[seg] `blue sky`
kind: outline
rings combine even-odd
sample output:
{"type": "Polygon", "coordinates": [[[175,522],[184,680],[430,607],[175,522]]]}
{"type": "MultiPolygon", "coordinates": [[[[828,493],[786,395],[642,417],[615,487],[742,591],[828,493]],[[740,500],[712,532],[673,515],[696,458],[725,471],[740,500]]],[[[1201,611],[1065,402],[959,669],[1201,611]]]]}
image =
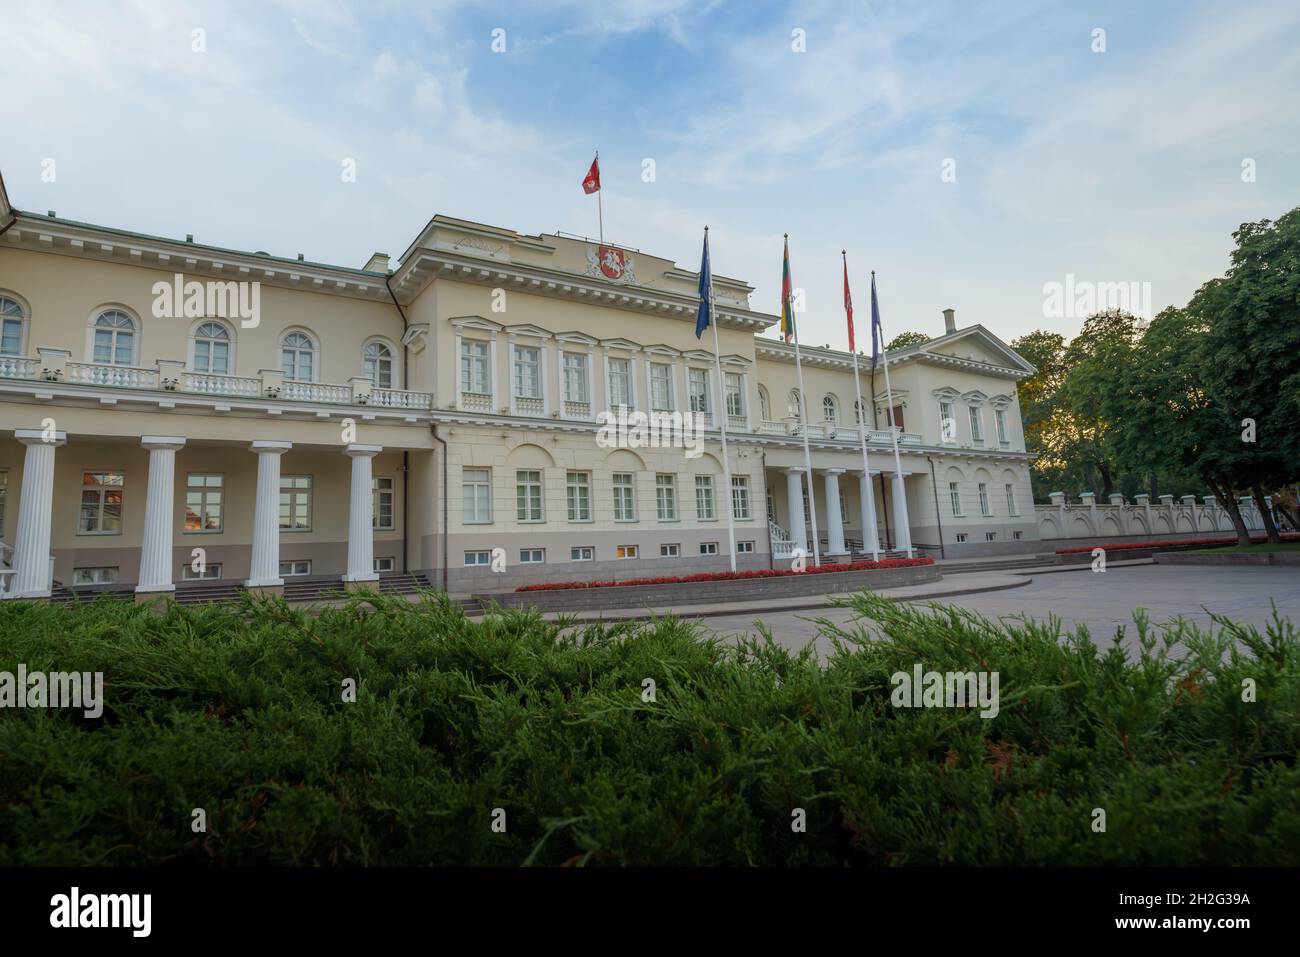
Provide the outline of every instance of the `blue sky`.
{"type": "Polygon", "coordinates": [[[956,307],[960,325],[980,322],[1008,340],[1037,327],[1075,334],[1081,319],[1045,317],[1043,285],[1063,281],[1150,282],[1154,309],[1185,302],[1201,283],[1226,269],[1233,228],[1300,205],[1300,5],[1293,2],[993,3],[709,2],[705,0],[558,0],[550,3],[420,2],[343,3],[326,0],[34,3],[0,0],[6,48],[0,63],[0,168],[16,206],[124,228],[358,267],[377,249],[398,256],[434,212],[535,232],[596,233],[596,207],[578,186],[596,148],[602,152],[606,238],[697,267],[701,226],[710,223],[715,271],[754,283],[756,308],[777,310],[782,233],[790,232],[794,283],[806,293],[801,339],[844,347],[838,251],[848,249],[856,301],[868,302],[868,270],[877,270],[886,331],[942,331],[941,308],[956,307]],[[340,177],[346,158],[356,160],[356,182],[340,177]],[[491,50],[495,29],[505,30],[505,53],[491,50]],[[41,179],[46,159],[55,160],[55,182],[41,179]],[[955,182],[940,177],[945,160],[955,161],[955,182]],[[1241,179],[1246,159],[1255,161],[1255,182],[1241,179]],[[655,162],[655,182],[641,178],[645,159],[655,162]],[[205,53],[192,49],[196,28],[204,30],[205,53]],[[804,53],[791,49],[795,29],[806,37],[804,53]],[[1093,52],[1097,28],[1105,31],[1105,52],[1093,52]]]}

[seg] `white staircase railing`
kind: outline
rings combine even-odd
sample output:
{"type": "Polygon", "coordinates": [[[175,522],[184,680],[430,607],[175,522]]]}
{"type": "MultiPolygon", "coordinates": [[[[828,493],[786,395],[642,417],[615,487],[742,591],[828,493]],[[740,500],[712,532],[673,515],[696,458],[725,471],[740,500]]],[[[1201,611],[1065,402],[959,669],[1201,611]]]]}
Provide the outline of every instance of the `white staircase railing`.
{"type": "Polygon", "coordinates": [[[769,532],[771,537],[773,558],[789,558],[793,556],[795,544],[789,533],[782,527],[775,522],[769,521],[769,532]]]}

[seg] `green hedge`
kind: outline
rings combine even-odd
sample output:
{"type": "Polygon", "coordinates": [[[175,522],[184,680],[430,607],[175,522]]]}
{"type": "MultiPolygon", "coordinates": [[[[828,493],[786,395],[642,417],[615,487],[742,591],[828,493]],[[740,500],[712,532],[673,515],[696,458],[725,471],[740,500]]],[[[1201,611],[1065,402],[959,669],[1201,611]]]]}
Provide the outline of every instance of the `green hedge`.
{"type": "Polygon", "coordinates": [[[566,628],[522,611],[468,620],[456,606],[432,596],[423,605],[371,595],[311,615],[268,599],[155,612],[111,599],[79,607],[0,602],[0,671],[104,671],[106,707],[99,720],[72,711],[0,710],[0,865],[158,864],[796,865],[1073,864],[1300,864],[1300,658],[1295,627],[1278,620],[1263,634],[1222,621],[1209,634],[1183,624],[1158,633],[1138,617],[1139,656],[1031,622],[995,623],[955,610],[904,607],[866,594],[848,599],[864,617],[848,631],[822,622],[837,651],[822,662],[759,639],[729,646],[678,620],[566,628]],[[971,710],[893,708],[890,675],[919,663],[932,670],[996,669],[1001,677],[1001,712],[990,721],[971,710]],[[190,831],[195,807],[207,811],[207,834],[190,831]],[[358,680],[357,702],[342,702],[342,680],[358,680]],[[793,808],[806,810],[807,833],[791,831],[793,808]],[[492,808],[506,809],[506,833],[492,831],[492,808]],[[658,685],[654,704],[641,700],[645,677],[658,685]],[[1096,807],[1107,810],[1106,832],[1092,831],[1096,807]],[[1257,702],[1241,700],[1246,677],[1257,685],[1257,702]]]}

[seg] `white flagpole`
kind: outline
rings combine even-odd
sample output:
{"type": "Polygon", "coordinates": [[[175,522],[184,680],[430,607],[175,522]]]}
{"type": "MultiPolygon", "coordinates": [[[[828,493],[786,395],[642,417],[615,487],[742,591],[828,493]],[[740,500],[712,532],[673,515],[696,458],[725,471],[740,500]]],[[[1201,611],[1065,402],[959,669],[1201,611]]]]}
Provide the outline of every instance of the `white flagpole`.
{"type": "MultiPolygon", "coordinates": [[[[907,519],[905,489],[898,443],[898,431],[895,427],[892,413],[893,399],[889,379],[887,353],[884,346],[883,323],[881,323],[880,342],[885,375],[887,418],[891,434],[895,467],[895,479],[894,484],[897,545],[906,550],[908,559],[915,556],[910,537],[910,523],[907,519]],[[903,518],[902,523],[896,519],[900,514],[903,518]]],[[[875,273],[873,269],[872,273],[873,297],[875,293],[875,273]]]]}
{"type": "MultiPolygon", "coordinates": [[[[736,573],[736,543],[734,521],[734,504],[731,474],[729,464],[727,428],[727,410],[725,400],[724,378],[720,361],[720,352],[718,330],[718,317],[716,312],[710,260],[709,266],[708,289],[710,324],[713,328],[715,344],[715,363],[717,383],[715,393],[717,398],[716,413],[719,417],[724,475],[724,503],[728,520],[729,541],[730,547],[729,554],[730,570],[736,573]]],[[[708,226],[706,226],[706,244],[708,226]]]]}
{"type": "MultiPolygon", "coordinates": [[[[602,197],[603,191],[603,181],[597,189],[598,201],[598,212],[599,228],[600,244],[603,245],[603,201],[602,197]]],[[[598,163],[599,157],[598,149],[595,154],[595,161],[599,176],[599,167],[598,163]]]]}
{"type": "MultiPolygon", "coordinates": [[[[795,348],[797,373],[799,385],[799,403],[800,429],[803,440],[809,511],[809,520],[811,525],[814,565],[820,565],[819,536],[816,518],[814,479],[813,474],[805,410],[807,399],[802,372],[801,355],[799,347],[798,324],[792,300],[787,304],[789,308],[795,348]]],[[[786,254],[788,258],[788,234],[785,234],[786,244],[786,254]]],[[[803,536],[803,528],[797,530],[799,535],[803,536]]]]}
{"type": "MultiPolygon", "coordinates": [[[[857,402],[856,407],[864,470],[863,481],[865,492],[860,498],[864,511],[862,516],[863,526],[863,549],[871,552],[874,561],[880,561],[879,543],[874,506],[874,491],[872,487],[868,452],[866,408],[862,400],[860,376],[857,349],[853,348],[854,378],[857,402]]],[[[846,253],[842,249],[845,265],[845,274],[847,277],[846,253]]]]}

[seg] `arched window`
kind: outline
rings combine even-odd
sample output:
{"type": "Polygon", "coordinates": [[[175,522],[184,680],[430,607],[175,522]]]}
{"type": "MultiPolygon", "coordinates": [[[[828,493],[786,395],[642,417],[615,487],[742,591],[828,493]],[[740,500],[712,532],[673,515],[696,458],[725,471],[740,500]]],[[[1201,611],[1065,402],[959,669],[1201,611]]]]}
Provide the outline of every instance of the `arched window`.
{"type": "Polygon", "coordinates": [[[760,385],[758,389],[761,415],[762,420],[767,421],[771,419],[770,401],[766,388],[760,385]]]}
{"type": "Polygon", "coordinates": [[[204,322],[195,330],[194,341],[193,370],[197,372],[225,375],[232,373],[231,352],[231,339],[229,331],[219,322],[204,322]]]}
{"type": "Polygon", "coordinates": [[[316,373],[316,346],[311,337],[304,332],[294,331],[285,335],[282,341],[282,371],[285,378],[292,381],[314,382],[316,373]]]}
{"type": "Polygon", "coordinates": [[[94,327],[92,361],[97,364],[124,366],[131,366],[135,364],[136,350],[136,329],[133,319],[121,310],[111,309],[100,314],[95,320],[94,327]]]}
{"type": "Polygon", "coordinates": [[[14,299],[0,294],[0,354],[23,355],[23,337],[25,326],[26,314],[22,305],[14,299]]]}
{"type": "Polygon", "coordinates": [[[799,417],[801,414],[801,398],[798,388],[790,390],[788,398],[788,414],[794,417],[799,417]]]}
{"type": "Polygon", "coordinates": [[[822,401],[824,421],[831,424],[838,424],[839,418],[837,398],[831,394],[826,394],[822,401]]]}
{"type": "Polygon", "coordinates": [[[370,378],[375,388],[390,389],[394,387],[394,362],[392,349],[385,343],[381,341],[372,341],[365,344],[363,348],[363,374],[370,378]]]}

